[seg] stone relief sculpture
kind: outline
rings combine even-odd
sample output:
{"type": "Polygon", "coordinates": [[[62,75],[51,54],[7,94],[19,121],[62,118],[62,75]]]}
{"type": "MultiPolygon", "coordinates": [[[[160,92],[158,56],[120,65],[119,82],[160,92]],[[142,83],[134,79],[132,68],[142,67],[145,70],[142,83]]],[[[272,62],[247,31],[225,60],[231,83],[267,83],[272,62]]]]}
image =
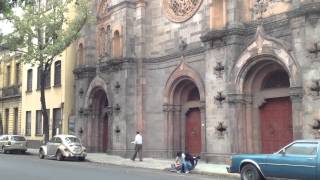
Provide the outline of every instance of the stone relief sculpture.
{"type": "Polygon", "coordinates": [[[163,0],[164,10],[169,20],[176,22],[183,22],[187,20],[193,16],[199,8],[202,2],[202,0],[163,0]]]}

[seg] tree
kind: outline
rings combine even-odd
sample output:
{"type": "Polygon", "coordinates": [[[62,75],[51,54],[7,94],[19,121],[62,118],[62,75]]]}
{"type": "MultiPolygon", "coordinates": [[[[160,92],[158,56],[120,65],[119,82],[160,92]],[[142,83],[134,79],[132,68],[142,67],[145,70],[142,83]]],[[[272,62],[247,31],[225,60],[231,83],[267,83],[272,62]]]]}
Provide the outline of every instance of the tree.
{"type": "Polygon", "coordinates": [[[15,5],[18,3],[14,0],[0,0],[0,14],[2,15],[10,13],[14,5],[15,5]]]}
{"type": "Polygon", "coordinates": [[[22,11],[22,15],[15,15],[15,13],[7,13],[5,19],[13,24],[13,32],[2,36],[0,40],[0,49],[4,49],[16,53],[20,54],[19,61],[25,64],[30,64],[39,66],[40,80],[40,93],[41,109],[43,117],[43,132],[45,136],[45,142],[49,141],[49,124],[48,115],[46,110],[45,87],[46,74],[50,69],[51,65],[55,58],[59,55],[71,44],[77,39],[82,28],[89,18],[89,5],[87,0],[29,0],[24,3],[18,4],[22,11]],[[75,10],[76,16],[71,18],[72,10],[75,10]]]}

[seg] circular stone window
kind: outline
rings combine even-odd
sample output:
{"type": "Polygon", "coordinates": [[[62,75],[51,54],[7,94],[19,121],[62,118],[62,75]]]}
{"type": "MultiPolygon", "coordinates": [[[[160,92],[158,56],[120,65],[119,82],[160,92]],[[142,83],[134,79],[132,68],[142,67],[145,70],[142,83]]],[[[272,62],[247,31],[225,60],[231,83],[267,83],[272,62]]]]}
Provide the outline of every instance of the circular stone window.
{"type": "Polygon", "coordinates": [[[189,19],[196,13],[200,6],[203,0],[163,0],[163,3],[164,11],[168,19],[174,22],[183,22],[189,19]]]}

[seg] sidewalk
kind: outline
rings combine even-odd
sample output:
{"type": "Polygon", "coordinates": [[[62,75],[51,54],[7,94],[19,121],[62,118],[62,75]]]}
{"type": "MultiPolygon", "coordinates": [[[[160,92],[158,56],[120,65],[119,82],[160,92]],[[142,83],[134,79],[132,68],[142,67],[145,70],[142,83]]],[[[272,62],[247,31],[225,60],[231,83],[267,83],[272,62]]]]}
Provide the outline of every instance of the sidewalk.
{"type": "MultiPolygon", "coordinates": [[[[170,164],[174,161],[172,160],[157,159],[149,158],[144,158],[142,162],[135,160],[137,161],[131,161],[130,159],[126,159],[119,156],[110,155],[103,153],[88,153],[87,158],[86,158],[89,162],[102,164],[106,164],[123,166],[128,167],[141,168],[159,170],[166,170],[170,168],[170,164]]],[[[201,174],[219,176],[233,178],[238,178],[239,176],[235,174],[229,174],[226,169],[226,165],[207,163],[199,161],[196,167],[192,172],[192,173],[197,174],[201,174]]],[[[28,149],[27,153],[31,154],[36,155],[38,154],[38,150],[36,149],[28,149]]]]}

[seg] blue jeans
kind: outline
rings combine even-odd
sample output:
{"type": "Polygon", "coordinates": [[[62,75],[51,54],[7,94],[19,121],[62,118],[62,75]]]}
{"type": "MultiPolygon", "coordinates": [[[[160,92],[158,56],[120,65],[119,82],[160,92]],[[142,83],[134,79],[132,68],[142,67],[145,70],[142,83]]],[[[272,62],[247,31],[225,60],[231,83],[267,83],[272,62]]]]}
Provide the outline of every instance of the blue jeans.
{"type": "Polygon", "coordinates": [[[183,172],[190,171],[192,169],[192,165],[189,161],[185,161],[184,163],[183,161],[183,172]]]}

